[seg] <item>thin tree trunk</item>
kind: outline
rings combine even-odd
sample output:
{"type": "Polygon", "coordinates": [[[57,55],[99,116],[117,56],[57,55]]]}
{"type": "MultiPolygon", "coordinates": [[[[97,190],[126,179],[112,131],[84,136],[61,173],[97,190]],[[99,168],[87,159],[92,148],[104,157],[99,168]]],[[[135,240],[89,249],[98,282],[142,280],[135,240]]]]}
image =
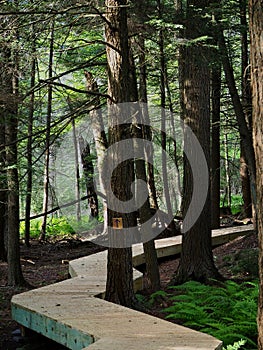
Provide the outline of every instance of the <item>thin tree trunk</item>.
{"type": "MultiPolygon", "coordinates": [[[[139,53],[138,57],[139,61],[139,101],[147,104],[148,100],[147,95],[147,73],[146,68],[145,45],[145,40],[142,35],[139,38],[139,53]]],[[[158,209],[158,204],[156,191],[154,174],[153,157],[154,150],[152,146],[145,155],[147,163],[147,180],[149,191],[149,195],[150,207],[153,208],[158,209]]],[[[142,114],[143,112],[143,117],[145,121],[145,125],[142,130],[143,134],[143,138],[147,140],[152,141],[152,134],[150,124],[150,120],[148,110],[148,106],[144,104],[142,114]]]]}
{"type": "Polygon", "coordinates": [[[98,198],[95,190],[94,183],[94,169],[91,157],[90,148],[89,144],[88,143],[85,145],[84,141],[81,137],[79,141],[80,146],[80,150],[81,154],[82,164],[85,181],[87,193],[87,196],[89,196],[88,201],[90,210],[90,214],[92,218],[97,218],[99,214],[98,203],[98,198]]]}
{"type": "MultiPolygon", "coordinates": [[[[33,162],[32,159],[32,142],[33,142],[32,138],[34,117],[35,93],[33,90],[30,97],[29,113],[28,120],[28,128],[27,151],[27,187],[26,196],[25,219],[25,243],[28,248],[30,245],[30,218],[31,210],[32,188],[33,162]]],[[[36,64],[36,38],[34,25],[32,25],[32,54],[31,69],[30,90],[35,86],[36,64]]]]}
{"type": "MultiPolygon", "coordinates": [[[[145,274],[147,278],[148,282],[148,287],[150,291],[156,291],[160,289],[160,278],[157,254],[155,247],[154,239],[143,243],[144,252],[145,256],[146,269],[145,274]]],[[[144,223],[151,219],[152,215],[151,211],[149,197],[144,204],[139,208],[139,214],[142,232],[141,233],[142,237],[146,236],[148,232],[143,232],[144,228],[144,223]]],[[[140,179],[147,183],[146,171],[145,166],[145,161],[142,159],[135,159],[136,179],[140,179]]],[[[141,130],[135,126],[134,130],[134,134],[136,138],[142,138],[142,134],[141,130]]]]}
{"type": "MultiPolygon", "coordinates": [[[[240,13],[241,35],[241,64],[242,86],[242,103],[245,115],[249,130],[251,130],[252,124],[252,98],[250,80],[249,55],[248,45],[247,18],[247,0],[240,0],[240,13]]],[[[241,143],[240,168],[240,173],[242,186],[242,190],[244,205],[244,210],[243,214],[247,217],[252,218],[252,203],[249,172],[245,155],[244,147],[242,141],[241,143]]]]}
{"type": "Polygon", "coordinates": [[[72,131],[74,150],[75,170],[75,197],[77,201],[76,206],[76,217],[77,221],[80,221],[81,219],[81,213],[80,194],[80,178],[79,161],[78,142],[76,132],[75,121],[73,118],[72,123],[72,131]]]}
{"type": "MultiPolygon", "coordinates": [[[[108,146],[108,142],[104,127],[103,117],[102,116],[102,112],[100,108],[100,97],[96,97],[92,106],[92,110],[90,113],[91,122],[93,134],[97,156],[97,166],[99,177],[100,193],[104,196],[101,199],[103,203],[103,207],[104,229],[103,231],[106,235],[108,222],[107,215],[107,204],[105,198],[106,195],[105,186],[103,179],[103,167],[104,159],[108,146]]],[[[99,92],[98,86],[95,80],[90,72],[85,71],[86,85],[87,91],[92,91],[99,92]]]]}
{"type": "Polygon", "coordinates": [[[263,53],[262,39],[263,31],[263,6],[262,1],[256,0],[249,0],[250,17],[251,57],[251,71],[253,112],[252,118],[253,122],[253,138],[256,162],[256,179],[257,201],[257,222],[259,246],[259,290],[258,313],[257,321],[258,325],[258,349],[263,350],[263,181],[262,183],[263,175],[263,125],[263,111],[262,107],[263,93],[263,65],[262,61],[263,53]]]}
{"type": "Polygon", "coordinates": [[[240,100],[235,82],[234,74],[233,69],[230,62],[226,45],[225,39],[222,30],[219,34],[219,46],[221,53],[221,57],[226,79],[228,87],[230,93],[234,108],[238,124],[241,140],[244,150],[246,159],[250,174],[250,178],[252,201],[255,208],[257,203],[255,187],[256,179],[255,155],[254,151],[253,146],[252,136],[247,124],[245,115],[242,104],[240,100]]]}
{"type": "Polygon", "coordinates": [[[243,215],[247,218],[252,218],[252,203],[251,192],[250,183],[249,172],[247,164],[245,157],[245,154],[243,144],[241,143],[240,147],[241,151],[240,158],[240,173],[242,189],[242,195],[244,204],[243,215]]]}
{"type": "MultiPolygon", "coordinates": [[[[149,290],[156,291],[160,289],[160,278],[157,254],[155,247],[154,238],[148,241],[143,243],[144,252],[146,269],[145,274],[147,277],[149,290]]],[[[138,91],[137,86],[136,71],[132,52],[130,50],[130,79],[131,101],[135,102],[138,101],[138,91]]],[[[138,211],[141,225],[141,236],[144,237],[149,233],[144,231],[144,223],[151,219],[152,216],[149,197],[148,197],[144,204],[140,207],[138,211]]],[[[136,178],[141,180],[147,184],[147,180],[145,164],[145,160],[141,159],[135,159],[135,172],[136,178]]],[[[140,146],[137,141],[137,139],[143,139],[143,135],[147,128],[150,128],[149,124],[147,125],[133,126],[133,134],[135,138],[135,148],[140,146]]],[[[148,106],[143,106],[142,113],[146,113],[145,109],[148,106]]],[[[138,187],[136,195],[137,199],[140,195],[138,187]]],[[[144,154],[146,155],[147,151],[144,148],[144,154]]],[[[146,88],[146,82],[144,82],[145,86],[146,88]]],[[[145,114],[142,116],[145,117],[145,114]]]]}
{"type": "Polygon", "coordinates": [[[7,190],[6,175],[5,164],[6,160],[5,149],[5,131],[4,114],[4,110],[2,107],[0,110],[1,115],[0,118],[0,261],[7,261],[6,238],[6,229],[7,209],[7,190]]]}
{"type": "Polygon", "coordinates": [[[212,121],[211,160],[211,228],[216,229],[220,227],[220,103],[221,81],[221,68],[212,68],[212,83],[211,81],[212,89],[212,121]]]}
{"type": "MultiPolygon", "coordinates": [[[[160,61],[160,84],[161,106],[162,110],[161,111],[161,142],[162,148],[166,153],[166,110],[165,112],[166,104],[166,94],[165,92],[166,86],[165,82],[166,78],[165,74],[166,70],[165,54],[164,49],[164,36],[162,28],[159,33],[159,39],[160,61]]],[[[173,217],[173,214],[171,202],[168,183],[167,164],[166,157],[162,155],[162,167],[163,187],[166,206],[169,217],[173,217]]],[[[162,19],[162,9],[163,5],[161,0],[157,0],[157,6],[158,10],[159,18],[162,19]]],[[[174,225],[174,222],[170,223],[174,225]]]]}
{"type": "MultiPolygon", "coordinates": [[[[40,236],[39,241],[43,241],[46,239],[47,215],[49,199],[49,171],[50,149],[50,135],[51,131],[50,129],[51,125],[52,111],[52,105],[53,89],[51,83],[48,87],[47,113],[46,120],[46,126],[45,159],[44,182],[43,210],[41,211],[46,214],[43,217],[40,236]]],[[[50,39],[49,57],[48,78],[51,79],[53,75],[54,43],[54,30],[55,24],[54,19],[51,24],[50,39]]]]}
{"type": "MultiPolygon", "coordinates": [[[[8,189],[8,216],[7,220],[8,234],[8,285],[13,286],[22,286],[26,284],[22,272],[20,261],[20,234],[19,229],[20,225],[19,218],[19,186],[18,169],[17,146],[18,118],[18,106],[19,90],[18,71],[19,67],[18,62],[18,55],[16,51],[11,54],[11,48],[7,56],[7,69],[5,73],[6,85],[5,89],[6,93],[6,103],[5,107],[6,121],[5,133],[7,181],[8,189]]],[[[16,39],[19,37],[17,31],[15,34],[16,39]]]]}
{"type": "Polygon", "coordinates": [[[229,163],[229,156],[228,145],[228,141],[227,134],[225,134],[224,137],[224,141],[225,159],[225,195],[227,202],[227,208],[228,206],[231,210],[231,179],[229,163]]]}
{"type": "Polygon", "coordinates": [[[8,285],[15,286],[24,285],[25,282],[22,273],[20,261],[19,227],[19,185],[17,165],[17,123],[18,123],[16,114],[7,114],[6,131],[6,161],[7,169],[8,197],[8,218],[7,222],[8,228],[8,285]]]}

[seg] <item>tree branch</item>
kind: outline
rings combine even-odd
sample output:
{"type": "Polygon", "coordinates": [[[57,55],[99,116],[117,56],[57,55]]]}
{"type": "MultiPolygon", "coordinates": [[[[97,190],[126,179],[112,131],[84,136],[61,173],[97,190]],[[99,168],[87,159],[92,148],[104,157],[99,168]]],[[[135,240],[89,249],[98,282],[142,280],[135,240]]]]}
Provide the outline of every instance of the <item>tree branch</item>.
{"type": "MultiPolygon", "coordinates": [[[[94,195],[88,195],[81,197],[80,200],[74,200],[72,201],[67,203],[60,206],[55,207],[48,211],[44,213],[38,214],[30,217],[30,220],[36,219],[44,216],[45,215],[49,215],[59,210],[67,207],[72,206],[79,202],[83,201],[93,196],[94,195]]],[[[105,195],[100,192],[96,191],[97,194],[104,199],[106,199],[105,195]]],[[[25,220],[25,218],[21,219],[20,218],[20,222],[26,221],[25,220]]]]}
{"type": "MultiPolygon", "coordinates": [[[[50,85],[48,84],[60,87],[71,90],[78,93],[82,93],[89,94],[89,95],[103,97],[112,100],[111,96],[107,94],[105,94],[95,91],[86,90],[78,89],[72,86],[67,85],[65,84],[52,81],[47,80],[46,82],[45,80],[45,84],[50,85]]],[[[41,79],[40,82],[43,82],[41,79]]]]}

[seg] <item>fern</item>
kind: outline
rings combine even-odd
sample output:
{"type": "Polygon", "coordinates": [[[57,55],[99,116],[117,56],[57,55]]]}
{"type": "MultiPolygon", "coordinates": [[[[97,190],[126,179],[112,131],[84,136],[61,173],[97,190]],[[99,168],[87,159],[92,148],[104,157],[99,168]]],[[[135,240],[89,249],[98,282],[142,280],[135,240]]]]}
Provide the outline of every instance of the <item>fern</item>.
{"type": "Polygon", "coordinates": [[[151,295],[149,300],[149,304],[152,305],[155,301],[156,300],[159,298],[166,298],[170,295],[164,291],[160,290],[160,291],[155,292],[152,294],[151,295]]]}
{"type": "Polygon", "coordinates": [[[192,281],[186,283],[181,286],[173,286],[172,289],[181,294],[172,296],[168,299],[173,303],[170,307],[163,309],[163,312],[167,314],[166,318],[169,319],[181,320],[184,325],[212,335],[223,341],[226,350],[233,349],[238,349],[246,343],[246,349],[256,349],[257,327],[256,323],[258,290],[258,282],[248,282],[239,284],[232,281],[228,281],[220,287],[208,286],[192,281]],[[227,346],[234,343],[232,348],[227,346]],[[240,342],[241,338],[245,342],[240,342]]]}
{"type": "Polygon", "coordinates": [[[240,341],[236,342],[232,345],[228,345],[225,349],[224,347],[223,350],[239,350],[242,346],[246,344],[246,341],[242,339],[240,341]]]}

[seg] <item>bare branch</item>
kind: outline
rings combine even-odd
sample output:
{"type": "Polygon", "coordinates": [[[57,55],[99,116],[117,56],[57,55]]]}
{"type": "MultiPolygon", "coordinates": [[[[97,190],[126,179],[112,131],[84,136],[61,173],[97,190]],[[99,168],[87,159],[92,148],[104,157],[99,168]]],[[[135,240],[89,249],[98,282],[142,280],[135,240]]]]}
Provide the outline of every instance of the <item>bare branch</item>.
{"type": "MultiPolygon", "coordinates": [[[[30,216],[30,220],[36,219],[45,216],[43,215],[48,215],[53,213],[59,210],[67,207],[72,206],[79,202],[83,201],[93,196],[94,195],[87,195],[82,197],[81,196],[80,200],[74,200],[65,204],[64,204],[60,206],[54,207],[54,208],[50,210],[45,213],[38,214],[31,217],[30,216]]],[[[106,199],[105,195],[97,191],[96,191],[99,196],[100,196],[104,199],[106,199]]],[[[26,221],[25,220],[25,218],[21,219],[20,218],[20,222],[26,221]]]]}
{"type": "MultiPolygon", "coordinates": [[[[49,85],[49,84],[71,90],[78,93],[83,93],[88,94],[94,96],[104,97],[108,99],[112,100],[111,96],[107,94],[105,94],[95,91],[86,90],[78,89],[72,86],[67,85],[65,84],[52,81],[47,80],[46,82],[45,80],[45,84],[49,85]]],[[[41,79],[40,82],[42,82],[41,79]]]]}

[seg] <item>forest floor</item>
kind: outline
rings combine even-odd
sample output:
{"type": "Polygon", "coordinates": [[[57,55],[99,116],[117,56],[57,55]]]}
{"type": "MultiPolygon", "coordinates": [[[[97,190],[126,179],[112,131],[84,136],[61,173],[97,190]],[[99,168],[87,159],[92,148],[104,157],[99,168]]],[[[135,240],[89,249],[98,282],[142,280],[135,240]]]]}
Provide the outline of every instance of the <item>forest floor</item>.
{"type": "MultiPolygon", "coordinates": [[[[32,241],[30,249],[21,245],[21,258],[23,273],[26,280],[33,287],[39,287],[61,281],[68,278],[68,261],[101,251],[103,248],[95,245],[89,242],[84,242],[74,239],[67,239],[54,242],[42,244],[37,241],[32,241]]],[[[257,238],[255,234],[239,238],[222,246],[218,247],[213,250],[216,264],[221,274],[228,279],[234,279],[240,281],[255,279],[257,276],[257,238]]],[[[17,323],[11,320],[10,302],[12,295],[29,290],[26,288],[12,288],[7,286],[7,264],[0,262],[0,350],[29,349],[52,349],[52,344],[48,344],[37,341],[37,345],[23,345],[27,340],[20,337],[17,323]]],[[[179,263],[179,259],[169,259],[160,262],[160,272],[162,285],[162,289],[166,289],[177,268],[179,263]]],[[[162,306],[155,305],[151,313],[155,316],[163,317],[160,311],[162,306]]],[[[66,349],[54,344],[53,350],[66,349]]]]}

